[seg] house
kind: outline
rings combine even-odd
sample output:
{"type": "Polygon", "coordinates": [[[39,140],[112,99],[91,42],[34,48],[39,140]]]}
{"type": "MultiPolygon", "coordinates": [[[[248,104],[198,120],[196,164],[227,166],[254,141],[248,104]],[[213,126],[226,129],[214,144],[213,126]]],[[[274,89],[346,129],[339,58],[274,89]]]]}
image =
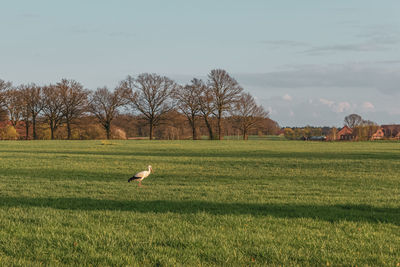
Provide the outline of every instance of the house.
{"type": "Polygon", "coordinates": [[[373,140],[388,139],[400,139],[400,125],[398,124],[393,124],[391,125],[383,125],[373,134],[371,139],[373,140]]]}
{"type": "Polygon", "coordinates": [[[346,126],[344,126],[336,135],[337,140],[354,140],[355,138],[354,134],[353,136],[353,131],[350,127],[346,126]]]}
{"type": "Polygon", "coordinates": [[[384,138],[385,136],[385,132],[384,134],[383,128],[380,128],[372,135],[371,140],[380,140],[384,138]]]}
{"type": "Polygon", "coordinates": [[[385,137],[388,138],[392,138],[396,137],[399,132],[400,134],[400,124],[393,124],[391,125],[383,125],[381,126],[385,134],[385,137]]]}

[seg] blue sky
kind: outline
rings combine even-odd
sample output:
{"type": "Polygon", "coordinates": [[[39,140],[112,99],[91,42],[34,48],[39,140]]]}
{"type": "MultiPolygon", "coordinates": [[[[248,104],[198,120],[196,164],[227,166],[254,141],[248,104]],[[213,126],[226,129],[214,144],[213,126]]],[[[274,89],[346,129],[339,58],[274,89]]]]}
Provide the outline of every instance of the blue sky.
{"type": "Polygon", "coordinates": [[[225,68],[270,112],[270,116],[284,126],[318,125],[340,126],[346,114],[354,112],[379,123],[400,123],[400,15],[400,0],[348,0],[326,1],[317,0],[245,1],[192,1],[188,0],[154,1],[75,1],[10,1],[2,0],[0,22],[0,79],[12,81],[16,84],[31,82],[40,84],[56,82],[62,78],[76,79],[90,89],[106,85],[112,87],[128,75],[134,75],[144,72],[154,72],[167,75],[181,83],[187,82],[193,77],[205,78],[212,68],[225,68]]]}

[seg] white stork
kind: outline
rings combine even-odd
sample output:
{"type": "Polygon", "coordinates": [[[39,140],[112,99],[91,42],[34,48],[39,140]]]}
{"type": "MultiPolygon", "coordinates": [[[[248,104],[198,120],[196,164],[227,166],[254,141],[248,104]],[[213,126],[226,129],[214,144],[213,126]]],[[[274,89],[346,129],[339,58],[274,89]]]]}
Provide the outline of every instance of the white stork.
{"type": "Polygon", "coordinates": [[[147,171],[142,171],[138,173],[135,174],[135,175],[128,179],[128,182],[130,182],[134,180],[138,180],[139,182],[138,186],[141,186],[141,181],[150,175],[151,172],[153,172],[152,166],[150,164],[147,171]]]}

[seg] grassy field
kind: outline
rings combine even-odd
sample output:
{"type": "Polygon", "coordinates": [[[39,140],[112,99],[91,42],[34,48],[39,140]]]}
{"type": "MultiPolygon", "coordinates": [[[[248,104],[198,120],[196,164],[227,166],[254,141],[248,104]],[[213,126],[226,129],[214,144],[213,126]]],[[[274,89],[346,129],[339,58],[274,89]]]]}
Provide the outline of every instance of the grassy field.
{"type": "Polygon", "coordinates": [[[194,266],[223,265],[227,266],[270,265],[300,266],[377,265],[400,266],[400,142],[327,143],[287,141],[142,141],[58,141],[0,142],[0,265],[26,266],[43,265],[106,266],[181,265],[194,266]],[[147,187],[138,188],[136,183],[128,183],[127,179],[137,171],[146,169],[148,163],[153,166],[155,173],[142,183],[147,187]]]}

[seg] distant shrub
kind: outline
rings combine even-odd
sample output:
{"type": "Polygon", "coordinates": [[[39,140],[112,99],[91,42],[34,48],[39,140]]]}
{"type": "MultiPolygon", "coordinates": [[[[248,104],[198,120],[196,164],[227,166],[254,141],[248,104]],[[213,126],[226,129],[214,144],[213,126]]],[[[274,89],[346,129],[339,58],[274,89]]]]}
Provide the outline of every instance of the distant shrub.
{"type": "Polygon", "coordinates": [[[77,140],[81,139],[81,135],[80,131],[81,133],[80,129],[74,129],[74,127],[71,131],[71,139],[76,140],[77,140]]]}
{"type": "Polygon", "coordinates": [[[51,130],[48,128],[43,127],[45,126],[41,126],[37,128],[37,138],[40,140],[47,140],[51,139],[51,130]]]}
{"type": "Polygon", "coordinates": [[[295,132],[290,128],[285,128],[284,130],[284,134],[285,138],[290,139],[290,140],[295,139],[295,132]]]}
{"type": "Polygon", "coordinates": [[[0,138],[3,140],[17,140],[19,136],[19,135],[14,127],[10,125],[8,125],[1,129],[0,130],[0,138]]]}
{"type": "Polygon", "coordinates": [[[79,138],[76,139],[86,140],[101,139],[105,139],[106,137],[104,130],[100,125],[96,124],[90,124],[83,127],[76,131],[79,131],[79,138]]]}
{"type": "Polygon", "coordinates": [[[126,132],[120,128],[115,127],[115,128],[112,129],[112,139],[125,139],[123,140],[127,139],[126,132]]]}

